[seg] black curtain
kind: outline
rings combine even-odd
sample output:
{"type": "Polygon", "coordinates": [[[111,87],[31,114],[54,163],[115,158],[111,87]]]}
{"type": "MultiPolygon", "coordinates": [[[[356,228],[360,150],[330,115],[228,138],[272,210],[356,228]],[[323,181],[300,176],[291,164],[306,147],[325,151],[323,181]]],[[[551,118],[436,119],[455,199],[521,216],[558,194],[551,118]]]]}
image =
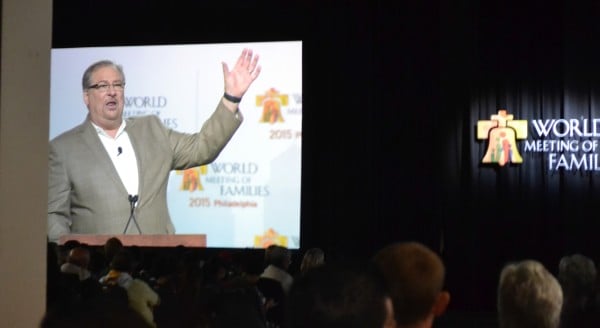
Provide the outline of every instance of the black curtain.
{"type": "MultiPolygon", "coordinates": [[[[502,166],[481,164],[482,159],[487,149],[487,140],[477,140],[476,129],[478,120],[487,120],[500,109],[506,109],[515,119],[528,121],[528,140],[545,139],[538,136],[531,122],[535,120],[556,119],[592,119],[600,117],[599,96],[599,71],[597,63],[600,48],[597,43],[598,27],[594,22],[598,16],[598,5],[589,3],[582,4],[529,2],[525,3],[493,2],[447,9],[455,15],[442,16],[442,25],[449,27],[442,32],[443,48],[441,72],[443,93],[442,104],[443,125],[438,134],[442,149],[440,179],[442,217],[444,221],[445,257],[449,267],[449,281],[459,293],[455,293],[458,306],[493,309],[495,305],[495,290],[500,269],[506,262],[530,258],[542,261],[550,271],[556,273],[560,256],[581,252],[597,261],[600,255],[596,239],[600,178],[599,171],[551,169],[547,153],[524,152],[525,141],[518,144],[524,163],[502,166]],[[452,19],[457,16],[461,17],[458,24],[452,19]]],[[[566,137],[561,140],[596,140],[590,137],[566,137]]]]}

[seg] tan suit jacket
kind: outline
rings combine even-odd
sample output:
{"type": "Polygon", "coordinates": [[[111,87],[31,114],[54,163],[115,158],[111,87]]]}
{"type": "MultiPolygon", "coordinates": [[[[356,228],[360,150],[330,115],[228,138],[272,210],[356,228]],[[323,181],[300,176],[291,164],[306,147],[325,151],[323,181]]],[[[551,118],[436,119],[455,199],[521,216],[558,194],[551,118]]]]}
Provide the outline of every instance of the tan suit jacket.
{"type": "MultiPolygon", "coordinates": [[[[128,199],[128,194],[111,160],[88,117],[82,124],[56,137],[50,143],[49,162],[48,217],[48,239],[55,242],[61,235],[73,233],[84,234],[122,234],[130,217],[131,205],[128,199]]],[[[175,232],[168,212],[166,193],[169,174],[171,170],[179,170],[211,163],[219,154],[241,124],[242,118],[240,113],[233,114],[220,101],[217,108],[198,133],[192,134],[180,133],[165,127],[157,116],[150,116],[127,118],[126,128],[137,158],[139,177],[139,200],[135,209],[135,217],[143,234],[171,234],[175,232]]],[[[139,234],[132,221],[127,232],[139,234]]]]}

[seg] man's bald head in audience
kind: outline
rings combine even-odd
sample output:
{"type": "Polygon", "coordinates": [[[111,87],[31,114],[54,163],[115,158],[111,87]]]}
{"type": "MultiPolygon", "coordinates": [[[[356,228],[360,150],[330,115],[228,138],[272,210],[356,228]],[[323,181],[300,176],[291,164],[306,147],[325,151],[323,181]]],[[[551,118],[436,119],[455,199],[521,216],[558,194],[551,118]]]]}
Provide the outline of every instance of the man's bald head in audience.
{"type": "Polygon", "coordinates": [[[83,247],[75,247],[70,251],[68,255],[67,262],[78,266],[82,268],[88,268],[88,267],[90,263],[90,254],[89,250],[83,247]]]}

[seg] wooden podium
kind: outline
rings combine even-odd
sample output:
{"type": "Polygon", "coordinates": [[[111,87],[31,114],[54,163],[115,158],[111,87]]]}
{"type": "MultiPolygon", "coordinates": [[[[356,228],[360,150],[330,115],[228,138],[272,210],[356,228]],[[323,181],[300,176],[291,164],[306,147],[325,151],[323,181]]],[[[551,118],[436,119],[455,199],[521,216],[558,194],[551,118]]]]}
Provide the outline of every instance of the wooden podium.
{"type": "Polygon", "coordinates": [[[206,234],[193,234],[183,235],[179,234],[161,235],[153,235],[149,234],[145,235],[122,234],[108,235],[82,234],[69,234],[69,235],[60,236],[58,244],[61,245],[68,241],[75,240],[81,243],[94,246],[102,246],[110,238],[115,237],[119,239],[124,246],[157,247],[174,247],[178,246],[193,247],[206,247],[206,234]]]}

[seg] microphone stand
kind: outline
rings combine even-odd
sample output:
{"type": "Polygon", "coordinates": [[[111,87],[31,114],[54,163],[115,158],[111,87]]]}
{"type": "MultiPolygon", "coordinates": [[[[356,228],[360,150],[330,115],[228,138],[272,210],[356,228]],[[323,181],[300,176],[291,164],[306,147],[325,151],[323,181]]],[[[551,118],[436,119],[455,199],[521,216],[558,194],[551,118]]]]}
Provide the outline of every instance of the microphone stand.
{"type": "Polygon", "coordinates": [[[135,210],[135,206],[138,200],[138,195],[128,195],[128,199],[130,203],[130,215],[128,221],[124,230],[123,234],[126,234],[128,228],[132,220],[137,228],[139,232],[139,234],[142,234],[141,230],[136,220],[134,210],[135,210]]]}

